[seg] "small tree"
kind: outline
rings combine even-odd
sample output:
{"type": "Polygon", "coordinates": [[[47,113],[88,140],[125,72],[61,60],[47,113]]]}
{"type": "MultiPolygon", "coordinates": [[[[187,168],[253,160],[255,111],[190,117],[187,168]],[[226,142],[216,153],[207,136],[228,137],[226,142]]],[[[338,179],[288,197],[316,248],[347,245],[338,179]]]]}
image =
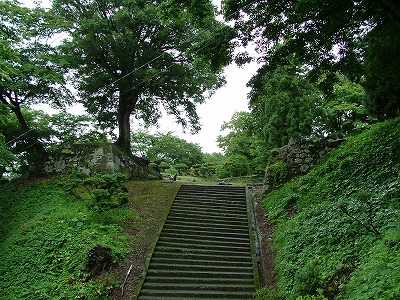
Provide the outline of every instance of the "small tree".
{"type": "Polygon", "coordinates": [[[249,163],[248,159],[244,156],[239,154],[236,154],[226,157],[221,165],[217,166],[216,172],[216,176],[219,178],[236,177],[245,176],[249,174],[249,163]]]}

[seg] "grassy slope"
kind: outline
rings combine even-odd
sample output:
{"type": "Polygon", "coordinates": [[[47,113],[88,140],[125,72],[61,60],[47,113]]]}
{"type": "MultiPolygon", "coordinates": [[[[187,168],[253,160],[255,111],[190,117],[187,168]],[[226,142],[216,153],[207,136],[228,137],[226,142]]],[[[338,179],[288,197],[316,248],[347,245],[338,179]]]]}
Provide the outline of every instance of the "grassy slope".
{"type": "Polygon", "coordinates": [[[90,280],[86,271],[86,255],[93,246],[100,244],[111,248],[114,261],[119,261],[129,253],[135,252],[135,249],[152,243],[156,237],[156,233],[161,224],[162,217],[176,193],[178,185],[164,185],[160,183],[127,183],[131,195],[130,202],[127,206],[108,210],[104,212],[93,210],[84,202],[66,194],[60,186],[60,181],[56,180],[22,185],[7,183],[0,184],[0,265],[0,299],[108,299],[112,289],[118,282],[110,276],[100,276],[90,280]],[[143,208],[143,212],[139,211],[140,203],[154,203],[143,208]],[[139,234],[130,236],[131,231],[139,234]],[[149,189],[159,191],[150,193],[149,189]],[[153,235],[148,237],[149,229],[153,235]]]}
{"type": "Polygon", "coordinates": [[[273,238],[276,254],[276,271],[279,279],[278,292],[283,299],[295,299],[299,296],[316,294],[318,288],[330,299],[400,299],[400,137],[400,118],[388,122],[376,125],[368,131],[350,139],[338,149],[334,151],[308,175],[293,181],[268,195],[264,200],[264,208],[276,226],[273,238]],[[374,227],[379,233],[374,234],[374,227]]]}

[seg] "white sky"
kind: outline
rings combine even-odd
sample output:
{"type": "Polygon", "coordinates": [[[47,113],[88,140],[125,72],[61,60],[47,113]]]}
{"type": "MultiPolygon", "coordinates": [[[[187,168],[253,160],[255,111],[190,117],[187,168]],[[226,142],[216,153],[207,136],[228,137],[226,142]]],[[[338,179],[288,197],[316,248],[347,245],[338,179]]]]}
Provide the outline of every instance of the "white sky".
{"type": "MultiPolygon", "coordinates": [[[[199,144],[202,148],[203,152],[211,153],[220,151],[216,141],[218,135],[222,135],[220,130],[223,123],[229,121],[236,111],[248,111],[248,105],[247,94],[249,90],[246,86],[248,81],[258,68],[257,64],[253,63],[240,68],[234,64],[227,67],[225,71],[227,83],[224,87],[220,88],[214,95],[203,104],[198,106],[197,110],[199,115],[202,128],[200,132],[194,135],[187,133],[183,133],[181,127],[174,122],[172,117],[164,116],[160,121],[160,125],[159,129],[163,131],[173,131],[180,137],[188,141],[199,144]]],[[[151,130],[157,130],[155,127],[151,130]]]]}
{"type": "MultiPolygon", "coordinates": [[[[248,103],[247,96],[249,89],[245,86],[249,80],[256,72],[259,66],[255,63],[251,63],[240,68],[233,63],[225,69],[224,73],[226,77],[227,84],[221,88],[209,99],[203,104],[198,106],[197,109],[202,129],[199,133],[192,135],[188,133],[184,133],[180,125],[176,124],[172,116],[163,116],[159,123],[159,128],[151,127],[150,132],[162,131],[163,132],[172,131],[178,136],[190,142],[199,144],[204,152],[210,153],[215,152],[220,152],[216,141],[218,136],[224,134],[220,131],[223,123],[229,121],[236,111],[248,111],[248,103]]],[[[79,105],[70,109],[69,112],[79,114],[83,113],[82,106],[79,105]]],[[[34,7],[34,1],[30,0],[21,0],[26,6],[34,7]]],[[[42,5],[46,7],[50,6],[50,0],[42,0],[42,5]]],[[[137,125],[138,121],[132,118],[132,125],[134,129],[139,127],[137,125]]],[[[218,6],[222,0],[213,0],[214,4],[218,6]]],[[[39,106],[40,110],[46,108],[39,106]]],[[[251,49],[249,52],[253,52],[251,49]]]]}

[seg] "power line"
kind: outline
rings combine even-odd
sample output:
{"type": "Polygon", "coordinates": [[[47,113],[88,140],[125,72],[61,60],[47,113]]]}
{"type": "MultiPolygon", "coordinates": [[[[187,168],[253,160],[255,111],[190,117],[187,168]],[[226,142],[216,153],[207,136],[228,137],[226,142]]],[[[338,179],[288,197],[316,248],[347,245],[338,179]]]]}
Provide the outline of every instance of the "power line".
{"type": "Polygon", "coordinates": [[[18,136],[6,143],[6,144],[10,144],[15,141],[19,139],[21,137],[33,130],[34,130],[32,127],[31,129],[18,136]]]}
{"type": "MultiPolygon", "coordinates": [[[[139,70],[148,65],[154,61],[165,55],[165,53],[161,54],[129,72],[122,77],[115,80],[104,87],[105,88],[109,87],[113,85],[119,81],[138,71],[139,70]]],[[[143,80],[134,86],[123,92],[122,94],[124,94],[134,89],[142,84],[159,75],[163,71],[159,71],[155,74],[154,74],[148,78],[143,80]]],[[[205,44],[204,46],[200,48],[195,51],[197,53],[203,50],[209,46],[210,46],[212,42],[210,41],[211,42],[205,44]]],[[[242,7],[242,9],[246,8],[254,3],[259,0],[254,0],[242,7]]],[[[232,13],[226,17],[228,19],[234,15],[236,13],[232,13]]],[[[167,70],[172,66],[167,66],[166,68],[167,70]]]]}

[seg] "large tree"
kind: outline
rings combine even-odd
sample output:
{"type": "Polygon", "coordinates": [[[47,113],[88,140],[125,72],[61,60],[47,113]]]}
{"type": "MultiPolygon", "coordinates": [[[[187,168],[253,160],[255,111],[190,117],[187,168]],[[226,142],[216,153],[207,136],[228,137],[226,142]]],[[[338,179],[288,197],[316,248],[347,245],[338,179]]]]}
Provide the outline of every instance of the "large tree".
{"type": "Polygon", "coordinates": [[[299,62],[306,65],[310,68],[309,76],[318,79],[322,73],[330,72],[331,76],[325,76],[325,80],[322,85],[326,92],[331,92],[337,71],[344,73],[351,79],[365,84],[370,111],[384,118],[390,118],[399,114],[400,98],[399,94],[400,76],[396,67],[400,65],[400,58],[397,54],[400,50],[399,38],[400,34],[400,2],[396,0],[345,0],[341,1],[329,0],[224,0],[226,18],[234,21],[243,45],[254,41],[261,55],[261,59],[272,69],[283,63],[288,63],[287,58],[295,55],[299,62]]]}
{"type": "Polygon", "coordinates": [[[233,36],[232,30],[227,26],[215,20],[213,10],[207,10],[207,15],[202,17],[202,23],[195,22],[193,5],[189,5],[189,9],[185,9],[187,1],[154,0],[90,0],[82,1],[54,0],[54,7],[58,13],[70,22],[70,39],[63,45],[76,67],[76,84],[82,102],[90,113],[96,116],[105,128],[114,128],[118,126],[119,134],[116,142],[125,152],[130,153],[130,121],[131,115],[144,120],[148,124],[155,124],[161,115],[161,106],[170,114],[174,115],[178,123],[195,131],[199,129],[196,104],[204,102],[207,92],[211,92],[222,85],[224,81],[220,74],[223,66],[229,64],[232,48],[230,41],[233,36]],[[181,5],[183,10],[176,10],[181,5]]]}

